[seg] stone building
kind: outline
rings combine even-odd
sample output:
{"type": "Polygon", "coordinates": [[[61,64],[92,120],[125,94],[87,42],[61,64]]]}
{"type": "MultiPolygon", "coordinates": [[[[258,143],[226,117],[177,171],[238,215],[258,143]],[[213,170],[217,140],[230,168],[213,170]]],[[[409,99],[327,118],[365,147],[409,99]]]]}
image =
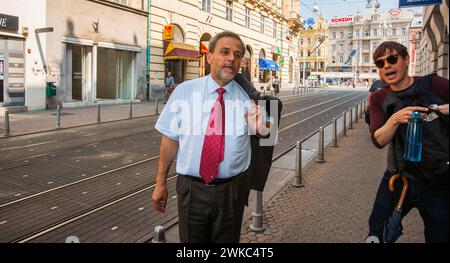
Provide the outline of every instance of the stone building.
{"type": "Polygon", "coordinates": [[[396,41],[408,47],[410,46],[409,35],[410,26],[415,13],[414,11],[394,8],[385,13],[380,12],[378,2],[372,1],[368,1],[364,12],[358,12],[353,16],[331,19],[329,26],[329,55],[330,61],[327,62],[328,77],[349,80],[355,80],[358,82],[372,81],[379,78],[377,71],[372,59],[372,55],[378,45],[385,41],[396,41]]]}
{"type": "Polygon", "coordinates": [[[448,70],[449,61],[449,0],[443,0],[440,5],[432,5],[424,7],[424,10],[422,26],[423,34],[420,39],[416,71],[417,75],[424,75],[434,73],[444,77],[449,78],[449,68],[448,70]]]}

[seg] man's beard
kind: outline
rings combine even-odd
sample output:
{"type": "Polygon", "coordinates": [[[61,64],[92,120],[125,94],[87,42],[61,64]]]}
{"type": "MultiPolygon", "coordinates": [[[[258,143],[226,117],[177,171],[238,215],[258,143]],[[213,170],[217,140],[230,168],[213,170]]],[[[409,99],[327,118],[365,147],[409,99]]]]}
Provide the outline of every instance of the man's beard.
{"type": "Polygon", "coordinates": [[[234,68],[231,74],[227,72],[226,73],[221,70],[219,70],[216,77],[217,77],[217,79],[225,83],[227,83],[234,79],[236,75],[237,72],[234,68]]]}

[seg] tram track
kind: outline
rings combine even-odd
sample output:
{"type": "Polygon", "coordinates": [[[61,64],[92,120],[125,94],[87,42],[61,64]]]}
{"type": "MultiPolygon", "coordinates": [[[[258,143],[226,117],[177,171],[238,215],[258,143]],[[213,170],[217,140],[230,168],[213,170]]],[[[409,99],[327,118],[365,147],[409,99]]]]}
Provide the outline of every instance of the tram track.
{"type": "MultiPolygon", "coordinates": [[[[58,221],[15,239],[11,242],[23,243],[32,241],[75,222],[85,218],[104,209],[109,208],[121,202],[124,202],[133,197],[139,194],[150,191],[155,185],[153,180],[150,184],[146,184],[127,192],[108,201],[100,203],[85,210],[58,221]]],[[[16,200],[6,203],[0,205],[0,209],[13,205],[49,194],[82,183],[116,172],[122,171],[123,172],[130,168],[147,162],[156,160],[159,156],[155,156],[127,165],[102,173],[53,188],[16,200]]],[[[279,130],[280,134],[296,127],[301,123],[309,120],[335,108],[337,108],[347,103],[361,99],[366,95],[360,95],[352,96],[356,93],[352,93],[351,95],[341,97],[340,99],[352,97],[339,103],[333,107],[323,110],[307,118],[291,124],[279,130]]],[[[300,110],[294,113],[290,112],[281,117],[287,117],[293,115],[302,111],[300,110]]],[[[278,151],[278,155],[287,153],[287,149],[282,149],[278,151]]],[[[311,110],[315,106],[310,106],[302,110],[304,111],[311,110]]],[[[176,179],[176,175],[172,173],[170,180],[176,179]]],[[[316,107],[322,106],[326,104],[325,102],[316,105],[316,107]]],[[[289,148],[292,144],[287,144],[284,148],[289,148]]],[[[333,102],[340,100],[334,97],[333,102]]]]}

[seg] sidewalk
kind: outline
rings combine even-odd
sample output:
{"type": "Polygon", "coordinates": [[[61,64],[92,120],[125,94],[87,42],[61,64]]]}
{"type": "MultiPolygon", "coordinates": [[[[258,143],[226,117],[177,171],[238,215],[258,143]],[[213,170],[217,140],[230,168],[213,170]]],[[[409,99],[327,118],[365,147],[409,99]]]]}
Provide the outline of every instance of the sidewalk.
{"type": "MultiPolygon", "coordinates": [[[[312,161],[303,172],[304,187],[298,188],[292,186],[293,180],[289,180],[285,186],[274,196],[264,204],[264,215],[263,224],[265,228],[264,232],[257,234],[249,229],[251,219],[243,223],[241,243],[267,242],[298,243],[359,243],[364,242],[368,231],[368,221],[378,186],[384,172],[387,149],[380,150],[373,146],[366,124],[361,122],[354,124],[355,129],[347,131],[348,137],[339,137],[337,148],[327,147],[325,151],[325,163],[321,164],[312,161]]],[[[397,242],[402,243],[424,243],[422,221],[417,210],[413,209],[403,221],[404,233],[397,242]]],[[[270,174],[287,173],[292,179],[294,176],[295,162],[284,162],[282,167],[275,163],[270,174]]]]}
{"type": "MultiPolygon", "coordinates": [[[[263,226],[265,230],[261,233],[255,233],[248,227],[252,224],[251,214],[255,209],[255,194],[253,190],[250,196],[249,205],[245,210],[241,238],[241,243],[364,243],[368,230],[368,221],[378,186],[384,172],[387,149],[380,150],[373,146],[366,124],[361,122],[354,124],[354,129],[347,132],[348,137],[339,137],[337,148],[327,147],[325,151],[325,163],[317,164],[310,150],[303,151],[304,166],[303,173],[304,188],[296,188],[292,186],[295,174],[295,149],[273,163],[263,195],[263,226]]],[[[402,243],[424,243],[422,221],[417,210],[413,209],[403,221],[404,233],[397,242],[402,243]]],[[[179,242],[178,233],[178,226],[174,225],[166,231],[167,242],[179,242]]]]}
{"type": "MultiPolygon", "coordinates": [[[[56,114],[57,110],[45,110],[16,113],[10,113],[9,116],[10,133],[12,136],[17,135],[52,130],[56,128],[56,114]]],[[[91,107],[68,108],[61,109],[61,128],[66,128],[93,124],[97,124],[97,114],[98,110],[96,106],[89,106],[91,107]]],[[[130,112],[130,106],[129,102],[124,104],[108,105],[101,105],[100,112],[101,122],[105,122],[121,120],[125,120],[129,118],[130,112]]],[[[147,102],[133,102],[132,107],[132,114],[133,118],[154,115],[156,111],[156,102],[155,100],[147,102]]],[[[0,115],[0,138],[4,136],[5,120],[2,112],[0,115]]],[[[161,112],[164,106],[163,101],[159,100],[158,105],[158,112],[161,112]]]]}

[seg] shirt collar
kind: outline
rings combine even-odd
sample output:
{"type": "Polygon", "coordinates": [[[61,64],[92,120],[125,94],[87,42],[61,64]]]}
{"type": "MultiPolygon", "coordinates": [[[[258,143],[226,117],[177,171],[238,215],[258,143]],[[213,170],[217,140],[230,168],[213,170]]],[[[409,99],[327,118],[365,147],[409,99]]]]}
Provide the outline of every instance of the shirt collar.
{"type": "MultiPolygon", "coordinates": [[[[211,75],[208,75],[207,84],[207,88],[208,94],[212,94],[216,92],[216,91],[220,86],[212,79],[211,75]]],[[[230,94],[235,87],[234,87],[236,83],[234,79],[227,84],[227,85],[223,87],[225,89],[226,93],[230,94]]]]}

